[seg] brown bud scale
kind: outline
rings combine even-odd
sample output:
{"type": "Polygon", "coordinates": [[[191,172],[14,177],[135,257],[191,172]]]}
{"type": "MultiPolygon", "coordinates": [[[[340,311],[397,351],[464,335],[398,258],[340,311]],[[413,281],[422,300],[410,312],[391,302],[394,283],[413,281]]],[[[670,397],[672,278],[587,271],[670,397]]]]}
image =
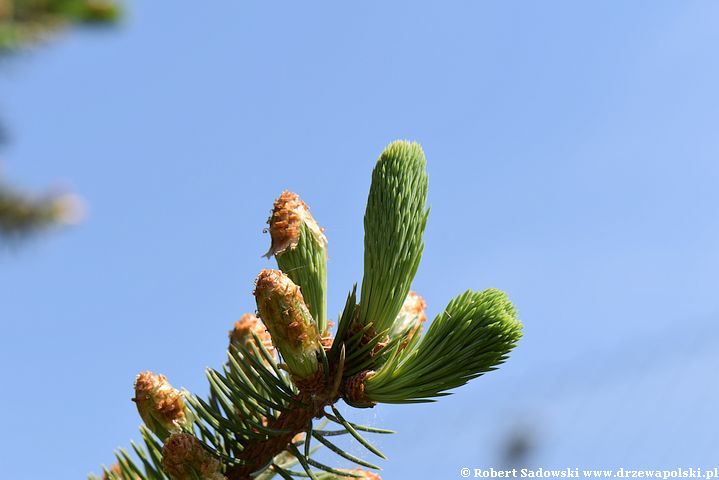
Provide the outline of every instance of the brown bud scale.
{"type": "Polygon", "coordinates": [[[164,375],[154,373],[149,371],[145,371],[137,375],[135,382],[135,398],[133,399],[137,404],[142,416],[144,411],[148,411],[151,415],[165,425],[178,425],[186,420],[185,406],[182,392],[172,387],[164,375]]]}
{"type": "Polygon", "coordinates": [[[274,354],[274,350],[271,337],[265,326],[259,318],[254,314],[250,313],[245,313],[239,320],[235,322],[233,329],[229,333],[230,345],[242,345],[250,350],[254,342],[253,332],[261,341],[263,346],[267,349],[270,354],[274,354]]]}
{"type": "Polygon", "coordinates": [[[197,438],[188,433],[176,433],[169,437],[162,449],[162,467],[172,480],[191,480],[195,478],[194,473],[198,474],[203,480],[221,480],[225,478],[220,472],[221,466],[219,460],[212,456],[202,445],[197,438]]]}
{"type": "Polygon", "coordinates": [[[306,203],[302,201],[298,195],[289,191],[284,191],[275,201],[272,213],[268,221],[271,238],[271,247],[266,256],[275,255],[296,247],[299,241],[302,223],[304,222],[321,242],[326,245],[327,241],[322,229],[313,218],[306,203]]]}

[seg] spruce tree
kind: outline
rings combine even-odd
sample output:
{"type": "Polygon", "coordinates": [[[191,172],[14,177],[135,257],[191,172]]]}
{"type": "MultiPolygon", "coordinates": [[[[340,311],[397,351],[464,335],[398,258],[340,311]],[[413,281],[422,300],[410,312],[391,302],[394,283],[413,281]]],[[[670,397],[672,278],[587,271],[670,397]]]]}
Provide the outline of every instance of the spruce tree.
{"type": "Polygon", "coordinates": [[[393,432],[374,426],[359,425],[346,420],[336,406],[340,400],[355,408],[371,408],[380,402],[397,404],[431,402],[503,363],[520,338],[522,327],[513,305],[500,290],[467,291],[454,298],[422,334],[426,316],[424,299],[409,290],[423,252],[423,234],[428,216],[426,200],[428,182],[423,151],[417,143],[396,141],[383,151],[374,168],[364,220],[364,274],[358,299],[356,286],[350,290],[334,331],[326,314],[327,278],[327,239],[307,206],[294,192],[283,192],[276,201],[268,222],[272,245],[268,254],[276,258],[278,269],[261,270],[255,281],[256,314],[244,314],[230,333],[227,363],[218,369],[208,369],[209,395],[205,398],[173,388],[165,376],[145,371],[136,377],[134,400],[143,423],[141,427],[142,444],[132,444],[133,456],[122,448],[116,452],[116,463],[102,472],[103,480],[235,480],[308,477],[314,479],[379,478],[376,458],[385,457],[366,437],[393,432]],[[354,469],[339,469],[316,460],[313,455],[317,448],[325,448],[358,466],[354,469]],[[336,437],[348,434],[365,449],[370,459],[359,457],[337,446],[336,437]]]}

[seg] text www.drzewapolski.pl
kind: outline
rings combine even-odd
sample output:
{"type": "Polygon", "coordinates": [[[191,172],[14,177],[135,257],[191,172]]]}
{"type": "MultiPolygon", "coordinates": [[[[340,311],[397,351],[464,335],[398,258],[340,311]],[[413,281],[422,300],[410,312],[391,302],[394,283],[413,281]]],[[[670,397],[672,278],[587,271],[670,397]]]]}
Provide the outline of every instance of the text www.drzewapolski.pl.
{"type": "Polygon", "coordinates": [[[644,479],[665,480],[694,478],[708,480],[719,480],[719,467],[701,468],[677,468],[668,470],[662,469],[629,469],[621,468],[613,470],[594,470],[575,468],[553,469],[538,468],[538,469],[517,468],[504,470],[465,467],[460,469],[460,477],[465,478],[486,478],[490,479],[507,478],[550,479],[548,478],[567,479],[577,478],[584,479],[644,479]]]}

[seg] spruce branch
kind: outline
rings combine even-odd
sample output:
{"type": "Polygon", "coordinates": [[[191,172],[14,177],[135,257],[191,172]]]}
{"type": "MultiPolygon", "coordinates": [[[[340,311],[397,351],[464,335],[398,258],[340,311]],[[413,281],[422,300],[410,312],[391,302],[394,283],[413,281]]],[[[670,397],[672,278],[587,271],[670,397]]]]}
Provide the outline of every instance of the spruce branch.
{"type": "Polygon", "coordinates": [[[273,360],[275,351],[272,343],[272,339],[266,327],[260,319],[254,314],[250,313],[246,313],[235,323],[233,328],[228,334],[230,342],[229,347],[230,352],[235,351],[241,345],[247,348],[252,348],[252,345],[264,347],[264,350],[273,360]]]}
{"type": "Polygon", "coordinates": [[[307,380],[315,376],[319,370],[318,355],[322,349],[318,327],[317,323],[308,310],[299,287],[286,275],[282,272],[277,270],[263,270],[257,278],[254,292],[260,317],[268,328],[273,342],[275,346],[282,356],[290,372],[300,379],[307,380]]]}
{"type": "Polygon", "coordinates": [[[173,480],[224,480],[224,476],[221,472],[221,464],[218,459],[211,454],[194,435],[184,432],[172,434],[165,442],[162,451],[162,467],[173,480]]]}
{"type": "Polygon", "coordinates": [[[110,480],[229,480],[308,478],[322,480],[355,478],[377,480],[379,475],[363,469],[380,470],[374,458],[387,459],[370,441],[369,435],[394,433],[374,426],[358,425],[346,419],[336,407],[340,400],[355,408],[368,408],[380,403],[426,403],[501,365],[521,337],[522,326],[508,297],[500,290],[469,291],[452,300],[422,335],[422,327],[426,320],[426,302],[410,288],[422,251],[422,235],[427,220],[425,159],[418,144],[396,141],[383,152],[374,170],[365,220],[365,270],[358,302],[356,284],[347,297],[333,339],[325,327],[326,272],[326,239],[305,205],[296,195],[285,191],[276,202],[270,222],[272,245],[280,270],[264,270],[257,276],[254,293],[259,315],[244,314],[231,331],[227,361],[220,369],[207,369],[209,395],[205,398],[172,388],[163,376],[146,372],[137,377],[135,401],[145,425],[142,430],[146,448],[133,447],[141,463],[134,462],[124,450],[117,451],[117,464],[103,473],[110,480]],[[321,447],[358,466],[354,469],[339,469],[316,460],[313,453],[321,447]],[[335,437],[347,435],[365,449],[371,461],[339,446],[335,437]]]}
{"type": "Polygon", "coordinates": [[[365,234],[364,245],[364,275],[362,283],[359,321],[362,326],[371,322],[375,331],[381,333],[390,329],[410,289],[410,285],[418,268],[423,249],[422,238],[428,215],[425,207],[428,183],[425,167],[424,153],[418,144],[404,141],[398,141],[389,145],[383,152],[374,168],[364,221],[365,234]]]}
{"type": "Polygon", "coordinates": [[[482,292],[468,291],[451,301],[443,313],[435,318],[425,336],[408,348],[401,350],[397,348],[390,359],[376,372],[369,375],[365,383],[365,393],[371,401],[389,403],[410,403],[428,401],[433,397],[443,396],[447,391],[465,384],[469,380],[494,369],[503,362],[521,337],[522,326],[517,318],[515,309],[504,292],[494,289],[489,289],[482,292]]]}
{"type": "Polygon", "coordinates": [[[321,228],[310,213],[309,208],[296,193],[284,191],[275,201],[272,213],[268,221],[271,238],[271,246],[265,257],[275,256],[279,269],[289,276],[292,281],[299,286],[309,309],[318,326],[320,333],[325,336],[327,328],[326,308],[327,298],[327,240],[321,228]]]}
{"type": "Polygon", "coordinates": [[[401,343],[400,348],[405,348],[413,338],[420,335],[423,324],[426,322],[426,303],[424,299],[415,292],[410,291],[405,300],[390,330],[389,334],[391,338],[401,337],[401,343]]]}
{"type": "Polygon", "coordinates": [[[163,441],[174,432],[178,432],[187,427],[191,421],[184,402],[184,394],[170,385],[166,377],[148,371],[140,373],[135,379],[135,396],[133,400],[136,404],[140,416],[146,426],[163,441]]]}

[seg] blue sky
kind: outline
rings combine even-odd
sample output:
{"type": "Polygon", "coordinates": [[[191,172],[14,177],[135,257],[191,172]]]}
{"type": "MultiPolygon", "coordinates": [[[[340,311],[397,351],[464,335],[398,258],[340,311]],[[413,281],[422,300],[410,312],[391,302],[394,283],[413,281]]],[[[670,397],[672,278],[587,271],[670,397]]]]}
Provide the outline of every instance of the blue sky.
{"type": "Polygon", "coordinates": [[[111,450],[137,438],[138,417],[130,400],[134,375],[145,368],[167,374],[173,383],[199,393],[206,391],[203,368],[222,364],[228,328],[242,313],[253,310],[252,281],[260,269],[274,265],[261,257],[270,241],[262,231],[274,197],[286,188],[297,191],[309,204],[330,239],[330,312],[338,312],[352,283],[361,281],[362,219],[372,165],[386,143],[401,137],[421,142],[428,158],[431,209],[424,259],[413,287],[428,299],[430,317],[440,312],[449,299],[466,289],[502,288],[515,301],[525,325],[525,337],[506,365],[433,405],[375,408],[356,417],[400,432],[378,442],[390,459],[383,463],[385,478],[459,478],[459,468],[502,466],[502,447],[515,430],[529,430],[536,446],[526,462],[547,468],[714,466],[719,436],[715,415],[719,298],[716,293],[719,262],[718,188],[719,120],[719,3],[706,1],[504,2],[497,1],[317,3],[221,2],[211,7],[157,1],[129,3],[127,21],[112,31],[77,30],[0,65],[0,112],[13,140],[0,154],[4,176],[31,189],[63,184],[84,196],[90,212],[85,223],[0,253],[0,371],[6,436],[0,440],[0,471],[13,480],[80,478],[112,461],[111,450]]]}

